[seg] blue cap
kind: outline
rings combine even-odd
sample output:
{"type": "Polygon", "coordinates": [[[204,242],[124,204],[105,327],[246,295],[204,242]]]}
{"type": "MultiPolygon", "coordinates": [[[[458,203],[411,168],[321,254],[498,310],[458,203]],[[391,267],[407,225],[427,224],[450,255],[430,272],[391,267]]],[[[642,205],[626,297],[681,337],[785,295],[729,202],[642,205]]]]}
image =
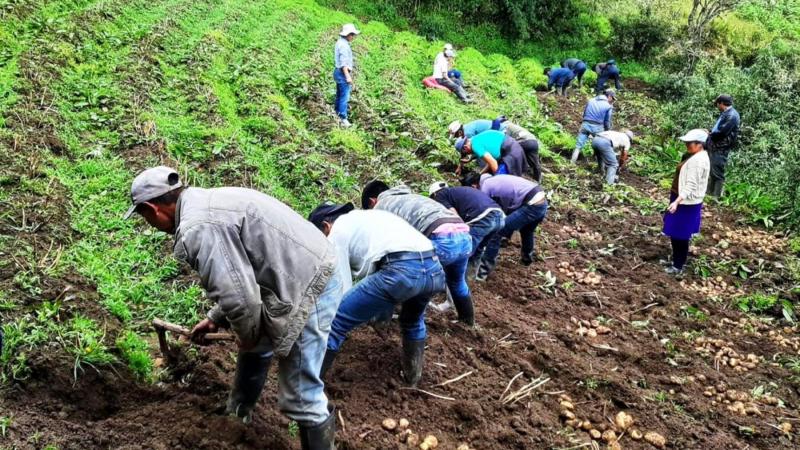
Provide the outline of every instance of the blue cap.
{"type": "Polygon", "coordinates": [[[611,60],[608,60],[607,64],[611,65],[615,65],[616,63],[617,62],[613,59],[609,59],[611,60]]]}
{"type": "Polygon", "coordinates": [[[466,141],[466,138],[462,138],[464,137],[460,138],[455,142],[455,149],[460,153],[461,153],[463,148],[466,141]]]}

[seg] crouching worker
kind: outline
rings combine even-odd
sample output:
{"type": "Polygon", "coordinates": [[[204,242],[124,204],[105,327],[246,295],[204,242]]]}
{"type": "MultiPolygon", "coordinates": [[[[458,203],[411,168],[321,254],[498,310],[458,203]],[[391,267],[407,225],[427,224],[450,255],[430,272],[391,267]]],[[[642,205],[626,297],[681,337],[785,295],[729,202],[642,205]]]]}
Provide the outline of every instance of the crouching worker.
{"type": "Polygon", "coordinates": [[[330,325],[342,295],[342,279],[336,272],[335,248],[306,220],[280,201],[254,190],[230,187],[210,189],[188,188],[182,185],[178,172],[162,166],[145,170],[134,179],[131,189],[133,205],[126,214],[125,219],[136,211],[151,225],[161,231],[175,235],[174,255],[197,270],[208,298],[215,304],[204,319],[192,329],[192,339],[201,343],[204,335],[221,327],[230,328],[237,338],[238,350],[236,371],[226,411],[248,423],[264,386],[273,355],[278,355],[278,400],[281,411],[299,424],[302,449],[334,449],[335,417],[330,409],[319,375],[330,325]]]}
{"type": "Polygon", "coordinates": [[[462,163],[468,158],[472,157],[483,163],[482,173],[501,174],[509,174],[521,176],[528,170],[527,158],[521,145],[513,138],[498,130],[487,130],[472,138],[463,138],[456,141],[455,148],[462,156],[462,163]]]}
{"type": "Polygon", "coordinates": [[[535,239],[534,234],[538,226],[544,219],[547,213],[548,205],[545,192],[538,183],[523,178],[510,175],[497,175],[493,176],[486,174],[480,175],[473,173],[468,175],[462,180],[462,184],[478,188],[500,205],[507,215],[503,229],[498,233],[492,236],[481,259],[477,277],[478,281],[484,281],[496,266],[496,260],[503,238],[509,239],[515,231],[519,231],[521,239],[521,264],[530,265],[534,259],[534,247],[535,239]]]}
{"type": "Polygon", "coordinates": [[[432,184],[429,188],[430,197],[452,211],[457,213],[469,226],[473,249],[469,261],[467,273],[467,277],[474,277],[477,267],[485,248],[491,237],[503,228],[505,221],[505,215],[499,205],[492,200],[488,195],[477,189],[465,186],[449,187],[446,182],[441,181],[432,184]]]}
{"type": "Polygon", "coordinates": [[[343,283],[346,291],[332,324],[320,377],[324,377],[332,365],[350,331],[373,318],[390,314],[396,305],[402,305],[399,320],[403,335],[403,347],[402,370],[405,381],[414,387],[421,378],[426,335],[424,313],[431,297],[445,289],[444,272],[434,252],[432,243],[401,218],[389,212],[377,210],[367,211],[355,210],[351,203],[340,205],[325,203],[311,212],[309,218],[328,238],[335,245],[341,272],[346,274],[343,283]],[[353,278],[362,280],[352,288],[353,278]]]}
{"type": "Polygon", "coordinates": [[[436,254],[445,272],[446,282],[460,321],[468,325],[474,325],[474,310],[470,291],[466,281],[466,272],[469,258],[472,252],[472,239],[469,233],[469,228],[459,216],[439,203],[427,197],[412,193],[408,187],[401,185],[390,189],[383,181],[375,180],[366,185],[362,192],[362,206],[365,210],[373,208],[390,212],[402,218],[418,231],[431,240],[436,254]]]}
{"type": "Polygon", "coordinates": [[[592,147],[598,163],[598,169],[605,179],[606,183],[610,185],[615,184],[617,171],[627,162],[633,139],[633,133],[629,129],[622,132],[609,130],[600,133],[596,135],[592,142],[592,147]],[[618,162],[616,151],[620,151],[620,157],[618,162]]]}

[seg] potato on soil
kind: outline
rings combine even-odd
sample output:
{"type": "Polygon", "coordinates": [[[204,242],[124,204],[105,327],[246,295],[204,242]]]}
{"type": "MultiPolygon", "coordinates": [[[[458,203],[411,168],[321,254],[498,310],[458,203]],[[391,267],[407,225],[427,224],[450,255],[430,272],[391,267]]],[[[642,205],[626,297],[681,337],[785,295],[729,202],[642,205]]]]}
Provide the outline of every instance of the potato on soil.
{"type": "Polygon", "coordinates": [[[622,431],[627,430],[634,422],[633,417],[625,412],[621,411],[616,415],[615,419],[615,423],[618,428],[622,431]]]}
{"type": "Polygon", "coordinates": [[[438,439],[433,435],[427,435],[424,439],[422,444],[420,444],[420,449],[425,450],[438,448],[438,439]]]}
{"type": "Polygon", "coordinates": [[[600,431],[596,429],[593,429],[589,431],[590,436],[594,439],[598,440],[602,437],[602,433],[600,431]]]}
{"type": "Polygon", "coordinates": [[[561,413],[561,415],[564,419],[569,420],[573,420],[577,417],[575,415],[572,411],[566,410],[562,410],[561,413]]]}
{"type": "Polygon", "coordinates": [[[397,425],[397,421],[391,418],[387,418],[382,421],[382,427],[388,431],[392,431],[396,429],[397,425]]]}
{"type": "Polygon", "coordinates": [[[642,432],[637,429],[632,429],[630,432],[630,434],[631,438],[635,440],[639,440],[643,438],[642,432]]]}
{"type": "Polygon", "coordinates": [[[613,442],[617,440],[617,436],[615,431],[610,429],[602,433],[602,440],[608,443],[613,442]]]}
{"type": "Polygon", "coordinates": [[[560,405],[563,409],[570,410],[574,410],[574,406],[571,402],[567,401],[562,401],[560,404],[560,405]]]}
{"type": "Polygon", "coordinates": [[[792,429],[792,427],[791,423],[787,422],[784,422],[780,424],[779,428],[785,433],[790,433],[792,429]]]}
{"type": "Polygon", "coordinates": [[[410,433],[407,437],[405,443],[410,447],[416,447],[419,443],[419,435],[414,433],[410,433]]]}
{"type": "Polygon", "coordinates": [[[398,423],[398,426],[400,430],[404,430],[408,428],[410,424],[410,423],[407,419],[403,418],[401,418],[398,423]]]}
{"type": "Polygon", "coordinates": [[[614,441],[607,444],[607,450],[622,450],[622,447],[618,441],[614,441]]]}
{"type": "Polygon", "coordinates": [[[644,436],[645,441],[658,448],[664,448],[666,445],[666,440],[663,436],[658,433],[654,432],[647,432],[644,436]]]}

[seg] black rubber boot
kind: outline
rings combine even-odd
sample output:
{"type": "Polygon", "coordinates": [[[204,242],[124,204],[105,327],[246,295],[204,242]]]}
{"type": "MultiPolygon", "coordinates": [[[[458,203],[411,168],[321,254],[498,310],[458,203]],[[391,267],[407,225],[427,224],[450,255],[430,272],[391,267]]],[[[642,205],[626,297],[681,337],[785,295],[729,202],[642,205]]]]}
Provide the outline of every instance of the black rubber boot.
{"type": "Polygon", "coordinates": [[[331,367],[335,359],[339,352],[330,349],[326,349],[326,350],[320,371],[320,378],[324,379],[327,373],[331,367]]]}
{"type": "Polygon", "coordinates": [[[458,320],[463,323],[469,326],[474,326],[474,308],[472,299],[471,295],[468,295],[459,301],[454,300],[454,304],[458,315],[458,320]]]}
{"type": "Polygon", "coordinates": [[[244,353],[238,355],[233,387],[227,402],[226,412],[242,419],[243,423],[250,423],[252,411],[256,404],[264,387],[271,362],[272,356],[264,356],[258,353],[244,353]]]}
{"type": "Polygon", "coordinates": [[[310,427],[301,426],[299,431],[301,442],[301,446],[302,450],[335,450],[335,432],[336,426],[335,415],[335,408],[333,408],[325,421],[320,424],[310,427]]]}
{"type": "Polygon", "coordinates": [[[404,381],[412,387],[415,387],[421,378],[423,365],[423,359],[426,339],[414,341],[403,338],[403,355],[402,366],[404,381]]]}
{"type": "Polygon", "coordinates": [[[715,180],[713,189],[711,195],[716,198],[719,199],[721,198],[723,193],[724,181],[720,180],[715,180]]]}

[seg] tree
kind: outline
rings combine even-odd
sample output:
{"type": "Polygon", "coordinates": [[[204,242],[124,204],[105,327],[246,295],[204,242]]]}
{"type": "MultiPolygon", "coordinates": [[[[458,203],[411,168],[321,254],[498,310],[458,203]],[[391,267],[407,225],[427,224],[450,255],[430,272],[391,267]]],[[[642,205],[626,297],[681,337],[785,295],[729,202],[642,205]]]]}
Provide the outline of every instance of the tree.
{"type": "Polygon", "coordinates": [[[686,72],[689,74],[693,73],[696,64],[702,55],[704,46],[706,43],[709,35],[711,22],[718,17],[726,13],[731,11],[741,4],[745,0],[693,0],[687,23],[687,37],[684,43],[684,51],[687,57],[687,63],[686,72]]]}

